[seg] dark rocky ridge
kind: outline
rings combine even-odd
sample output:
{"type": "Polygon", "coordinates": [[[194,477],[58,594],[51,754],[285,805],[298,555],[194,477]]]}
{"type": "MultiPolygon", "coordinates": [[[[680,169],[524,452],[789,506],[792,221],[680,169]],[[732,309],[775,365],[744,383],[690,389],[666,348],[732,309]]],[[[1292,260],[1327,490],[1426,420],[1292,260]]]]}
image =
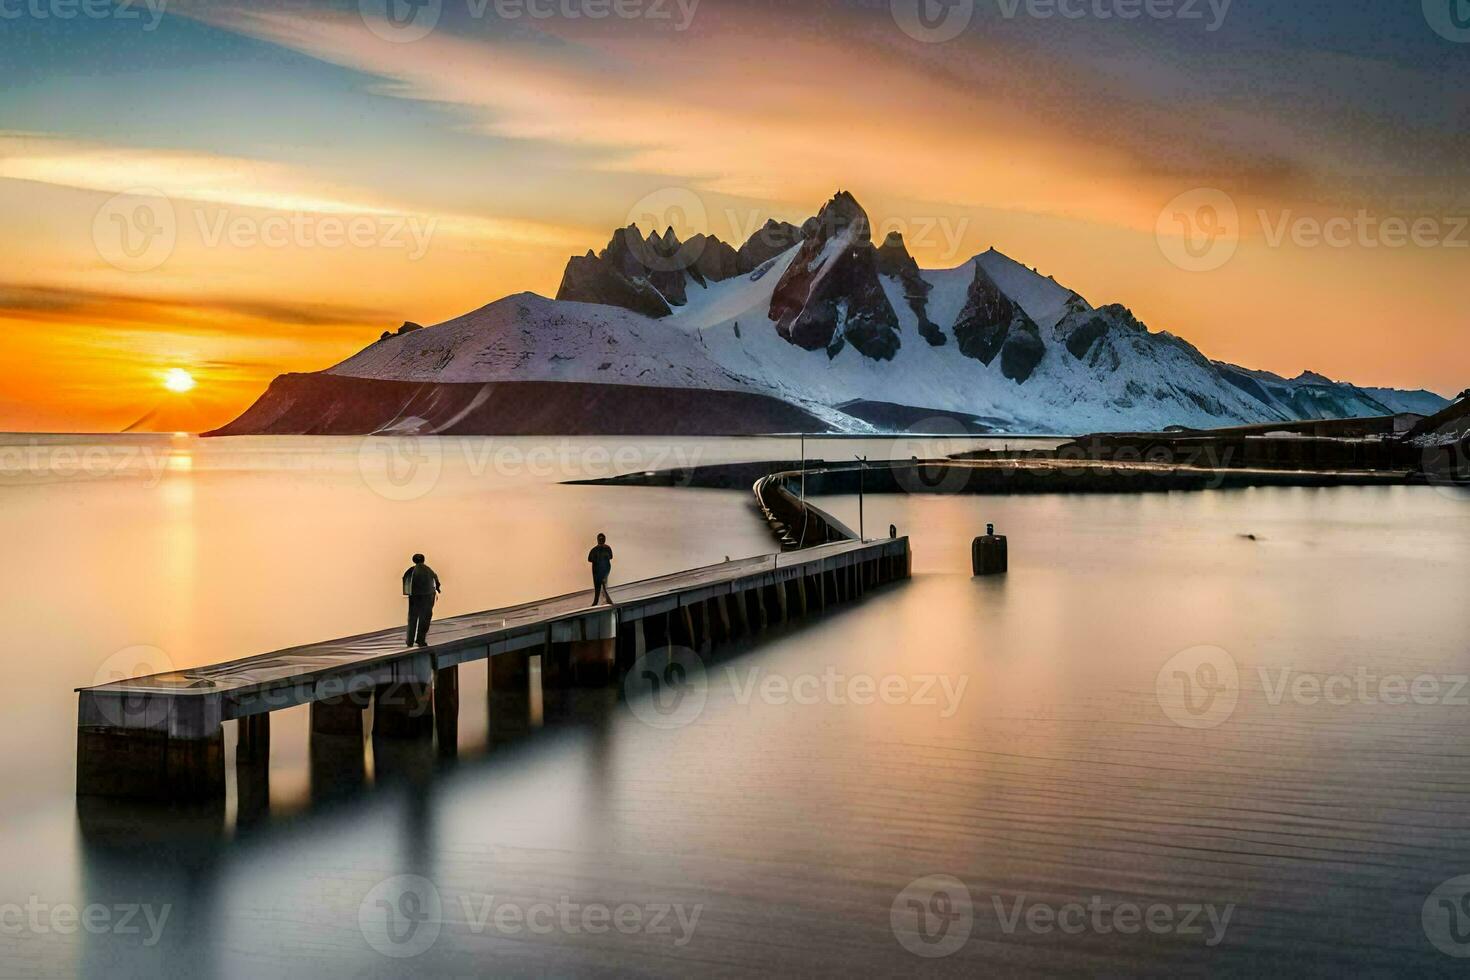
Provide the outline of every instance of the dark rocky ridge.
{"type": "Polygon", "coordinates": [[[905,298],[918,320],[919,334],[932,346],[942,346],[948,341],[942,329],[928,318],[927,311],[928,298],[933,286],[922,277],[917,263],[908,252],[901,233],[891,231],[878,251],[878,269],[881,274],[898,279],[904,288],[905,298]]]}
{"type": "Polygon", "coordinates": [[[687,242],[681,242],[671,227],[661,235],[654,231],[645,237],[636,224],[615,231],[603,252],[571,258],[555,299],[615,306],[655,318],[671,315],[672,309],[686,304],[690,280],[701,286],[740,275],[741,257],[732,246],[711,235],[697,234],[687,242]]]}
{"type": "Polygon", "coordinates": [[[751,237],[737,252],[738,274],[749,274],[767,262],[798,244],[802,239],[802,230],[794,225],[768,219],[764,226],[756,232],[751,237]]]}
{"type": "Polygon", "coordinates": [[[1047,352],[1038,327],[1020,307],[1003,292],[981,265],[977,262],[965,305],[953,329],[960,352],[989,366],[1000,355],[1002,373],[1013,381],[1025,383],[1047,352]]]}
{"type": "Polygon", "coordinates": [[[774,291],[769,315],[781,337],[806,350],[825,350],[833,358],[848,342],[863,355],[874,360],[891,360],[901,346],[897,318],[879,280],[877,248],[873,247],[867,214],[850,194],[842,190],[802,228],[803,243],[774,291]]]}
{"type": "Polygon", "coordinates": [[[419,432],[440,435],[666,435],[705,436],[830,431],[829,424],[781,399],[750,392],[624,385],[540,381],[477,383],[392,382],[319,373],[281,375],[241,417],[206,436],[277,434],[360,435],[400,426],[407,419],[421,420],[419,432]]]}

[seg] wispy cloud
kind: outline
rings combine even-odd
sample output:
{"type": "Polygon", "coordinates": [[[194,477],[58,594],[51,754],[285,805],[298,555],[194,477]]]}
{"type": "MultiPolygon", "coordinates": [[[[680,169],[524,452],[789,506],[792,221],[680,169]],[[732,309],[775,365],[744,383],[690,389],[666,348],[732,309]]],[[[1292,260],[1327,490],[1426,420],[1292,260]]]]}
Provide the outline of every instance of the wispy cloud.
{"type": "Polygon", "coordinates": [[[26,134],[0,132],[0,179],[27,181],[87,191],[118,193],[146,190],[172,200],[292,213],[417,217],[433,222],[436,233],[471,239],[572,248],[586,236],[584,230],[551,223],[426,210],[410,202],[391,200],[374,191],[352,186],[303,169],[270,161],[193,152],[106,145],[26,134]]]}

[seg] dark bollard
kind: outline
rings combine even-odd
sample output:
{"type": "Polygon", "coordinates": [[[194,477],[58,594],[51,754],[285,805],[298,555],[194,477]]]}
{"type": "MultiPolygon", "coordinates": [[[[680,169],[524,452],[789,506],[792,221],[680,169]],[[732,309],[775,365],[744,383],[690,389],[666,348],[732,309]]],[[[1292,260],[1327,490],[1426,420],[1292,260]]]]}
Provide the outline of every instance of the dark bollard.
{"type": "Polygon", "coordinates": [[[1006,574],[1008,570],[1008,545],[1006,536],[997,536],[994,532],[994,524],[988,525],[986,535],[975,539],[972,545],[972,566],[974,577],[1006,574]]]}

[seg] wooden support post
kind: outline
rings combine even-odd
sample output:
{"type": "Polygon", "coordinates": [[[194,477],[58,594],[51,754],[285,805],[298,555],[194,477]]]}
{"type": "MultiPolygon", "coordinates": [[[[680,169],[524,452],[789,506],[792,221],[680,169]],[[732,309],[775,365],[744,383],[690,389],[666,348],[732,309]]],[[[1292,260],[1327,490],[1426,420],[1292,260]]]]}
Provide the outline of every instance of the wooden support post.
{"type": "Polygon", "coordinates": [[[698,640],[697,650],[706,651],[712,649],[714,642],[714,623],[709,599],[702,599],[693,604],[691,608],[698,640]]]}
{"type": "Polygon", "coordinates": [[[679,644],[691,650],[696,650],[700,647],[690,608],[686,605],[681,605],[678,610],[679,644]]]}
{"type": "Polygon", "coordinates": [[[809,613],[806,584],[806,576],[803,575],[794,580],[797,596],[797,607],[798,613],[801,617],[805,618],[809,613]]]}
{"type": "Polygon", "coordinates": [[[374,737],[397,738],[417,738],[432,734],[435,725],[432,681],[404,680],[379,686],[375,691],[373,733],[374,737]]]}
{"type": "Polygon", "coordinates": [[[237,720],[236,782],[237,786],[237,818],[241,825],[259,823],[268,816],[270,799],[269,783],[270,729],[270,713],[264,712],[237,720]]]}
{"type": "Polygon", "coordinates": [[[572,659],[572,644],[567,642],[548,643],[541,654],[541,686],[543,691],[564,689],[573,686],[572,659]]]}
{"type": "Polygon", "coordinates": [[[489,724],[491,742],[512,740],[529,732],[531,725],[530,654],[524,650],[496,654],[490,658],[488,676],[489,724]]]}
{"type": "Polygon", "coordinates": [[[324,735],[346,735],[362,739],[364,728],[364,693],[356,693],[313,701],[310,706],[310,729],[312,733],[324,735]]]}
{"type": "Polygon", "coordinates": [[[321,802],[351,795],[366,784],[366,766],[362,725],[362,713],[357,713],[358,728],[352,734],[337,734],[325,733],[313,727],[309,736],[309,765],[310,795],[313,802],[321,802]]]}
{"type": "Polygon", "coordinates": [[[628,622],[620,618],[615,642],[614,669],[615,675],[621,677],[628,672],[641,654],[639,647],[642,643],[642,620],[628,622]]]}
{"type": "Polygon", "coordinates": [[[257,714],[244,717],[237,720],[237,763],[261,763],[268,762],[270,753],[270,715],[267,711],[257,714]]]}
{"type": "Polygon", "coordinates": [[[732,641],[735,637],[731,622],[731,606],[728,595],[721,594],[709,600],[714,603],[714,615],[719,626],[720,634],[720,643],[727,644],[732,641]]]}
{"type": "Polygon", "coordinates": [[[433,688],[437,743],[440,757],[452,757],[457,755],[459,706],[458,666],[452,666],[436,671],[433,688]]]}
{"type": "Polygon", "coordinates": [[[751,603],[752,623],[756,632],[763,632],[769,625],[769,616],[764,597],[764,589],[760,587],[755,587],[747,590],[747,599],[751,603]]]}
{"type": "Polygon", "coordinates": [[[819,569],[815,575],[818,603],[818,608],[824,611],[827,604],[827,573],[823,570],[819,569]]]}
{"type": "Polygon", "coordinates": [[[729,600],[732,606],[735,620],[735,628],[738,634],[743,637],[751,634],[751,629],[748,602],[744,591],[737,591],[730,595],[729,600]]]}
{"type": "Polygon", "coordinates": [[[612,638],[594,640],[578,641],[570,644],[570,654],[572,670],[575,683],[583,687],[593,687],[607,685],[615,676],[616,640],[612,638]]]}

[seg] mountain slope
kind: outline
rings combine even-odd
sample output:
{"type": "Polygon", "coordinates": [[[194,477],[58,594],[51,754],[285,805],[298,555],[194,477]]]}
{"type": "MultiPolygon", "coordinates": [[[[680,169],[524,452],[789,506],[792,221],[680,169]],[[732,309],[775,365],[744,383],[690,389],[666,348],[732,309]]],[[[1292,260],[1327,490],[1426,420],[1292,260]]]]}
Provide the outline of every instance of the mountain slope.
{"type": "MultiPolygon", "coordinates": [[[[292,405],[310,403],[331,414],[333,397],[354,399],[356,421],[333,424],[381,427],[381,414],[362,410],[362,388],[348,396],[335,379],[426,385],[555,383],[555,397],[579,399],[576,386],[653,388],[689,394],[663,399],[668,412],[728,414],[736,402],[785,404],[792,412],[759,410],[762,425],[798,425],[865,433],[902,418],[909,429],[952,430],[956,419],[977,420],[997,431],[1067,433],[1221,427],[1248,423],[1436,411],[1447,403],[1432,393],[1360,388],[1307,372],[1294,380],[1211,360],[1180,337],[1150,330],[1122,305],[1093,306],[1076,292],[993,249],[949,270],[919,270],[897,235],[874,247],[866,213],[851,195],[841,191],[801,227],[769,223],[739,250],[704,235],[683,243],[673,234],[620,229],[603,252],[571,259],[558,301],[526,293],[511,296],[434,327],[390,335],[324,373],[290,383],[292,405]]],[[[303,424],[298,409],[275,411],[268,403],[246,418],[271,419],[274,432],[303,424]]],[[[564,428],[575,412],[537,416],[564,428]]],[[[441,423],[412,412],[425,432],[441,423]]],[[[286,398],[273,387],[261,402],[286,398]]],[[[458,432],[468,423],[449,412],[458,432]]],[[[231,431],[250,430],[245,417],[231,431]]]]}

